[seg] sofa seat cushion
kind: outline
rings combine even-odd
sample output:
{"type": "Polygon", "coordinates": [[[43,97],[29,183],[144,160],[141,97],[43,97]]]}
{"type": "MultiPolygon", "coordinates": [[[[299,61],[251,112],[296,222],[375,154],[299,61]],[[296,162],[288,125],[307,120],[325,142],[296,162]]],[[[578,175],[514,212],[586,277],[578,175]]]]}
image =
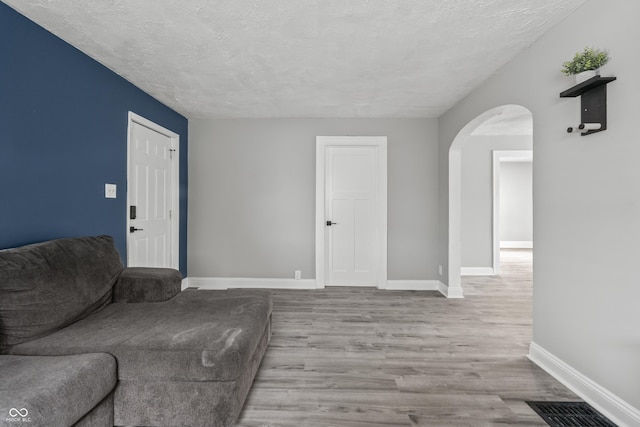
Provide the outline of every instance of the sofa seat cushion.
{"type": "Polygon", "coordinates": [[[160,303],[112,304],[101,311],[48,336],[16,346],[10,351],[14,354],[35,354],[58,355],[91,352],[108,352],[116,357],[118,364],[118,377],[122,380],[230,381],[239,377],[248,366],[271,314],[272,305],[270,292],[247,290],[216,291],[196,290],[186,290],[167,302],[160,303]]]}
{"type": "MultiPolygon", "coordinates": [[[[116,381],[116,361],[111,355],[102,353],[65,356],[61,357],[0,355],[0,412],[3,418],[20,419],[15,425],[54,426],[73,425],[96,406],[115,389],[116,381]]],[[[8,425],[13,422],[6,421],[8,425]]]]}

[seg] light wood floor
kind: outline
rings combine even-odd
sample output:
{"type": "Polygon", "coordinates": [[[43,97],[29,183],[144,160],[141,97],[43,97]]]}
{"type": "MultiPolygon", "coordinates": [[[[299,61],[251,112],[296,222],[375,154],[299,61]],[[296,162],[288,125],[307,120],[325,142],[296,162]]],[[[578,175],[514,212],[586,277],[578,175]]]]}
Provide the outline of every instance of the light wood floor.
{"type": "Polygon", "coordinates": [[[244,408],[239,426],[466,426],[547,425],[525,404],[523,400],[581,400],[526,358],[531,337],[532,284],[531,279],[531,251],[510,250],[503,252],[502,277],[463,277],[464,300],[449,300],[435,292],[405,291],[382,291],[366,288],[331,288],[315,291],[274,291],[273,336],[244,408]]]}

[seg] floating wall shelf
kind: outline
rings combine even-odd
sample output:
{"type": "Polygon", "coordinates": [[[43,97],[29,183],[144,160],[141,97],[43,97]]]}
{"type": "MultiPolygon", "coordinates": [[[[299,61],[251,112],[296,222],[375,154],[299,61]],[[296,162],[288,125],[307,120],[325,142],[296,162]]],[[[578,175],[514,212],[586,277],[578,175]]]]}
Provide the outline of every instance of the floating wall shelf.
{"type": "Polygon", "coordinates": [[[580,132],[582,136],[602,131],[607,129],[607,110],[606,85],[616,79],[616,77],[606,77],[596,76],[560,93],[560,98],[576,97],[581,96],[581,126],[568,128],[568,132],[580,132]]]}

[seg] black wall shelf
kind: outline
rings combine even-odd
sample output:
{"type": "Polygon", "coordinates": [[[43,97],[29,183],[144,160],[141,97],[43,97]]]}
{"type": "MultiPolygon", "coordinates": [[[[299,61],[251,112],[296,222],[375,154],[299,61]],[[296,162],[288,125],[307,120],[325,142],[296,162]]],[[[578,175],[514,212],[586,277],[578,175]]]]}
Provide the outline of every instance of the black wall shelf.
{"type": "Polygon", "coordinates": [[[561,98],[574,97],[581,96],[582,94],[600,86],[602,86],[616,80],[616,77],[606,77],[596,76],[570,88],[562,92],[560,95],[561,98]]]}
{"type": "MultiPolygon", "coordinates": [[[[607,114],[606,85],[616,79],[616,77],[606,77],[596,76],[570,88],[559,94],[561,98],[577,97],[581,95],[581,127],[585,124],[601,124],[600,128],[586,131],[581,131],[581,135],[583,136],[602,131],[607,128],[607,114]]],[[[568,128],[569,133],[578,129],[576,128],[568,128]]]]}

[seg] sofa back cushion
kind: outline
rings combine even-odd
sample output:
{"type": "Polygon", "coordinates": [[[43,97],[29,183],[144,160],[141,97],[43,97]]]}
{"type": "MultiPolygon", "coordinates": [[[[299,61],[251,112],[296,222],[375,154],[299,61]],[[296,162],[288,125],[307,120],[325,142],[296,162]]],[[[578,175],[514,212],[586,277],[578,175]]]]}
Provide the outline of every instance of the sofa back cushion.
{"type": "Polygon", "coordinates": [[[95,312],[111,302],[112,296],[112,289],[123,267],[120,257],[110,236],[61,239],[0,251],[0,353],[4,353],[12,346],[47,335],[95,312]]]}

